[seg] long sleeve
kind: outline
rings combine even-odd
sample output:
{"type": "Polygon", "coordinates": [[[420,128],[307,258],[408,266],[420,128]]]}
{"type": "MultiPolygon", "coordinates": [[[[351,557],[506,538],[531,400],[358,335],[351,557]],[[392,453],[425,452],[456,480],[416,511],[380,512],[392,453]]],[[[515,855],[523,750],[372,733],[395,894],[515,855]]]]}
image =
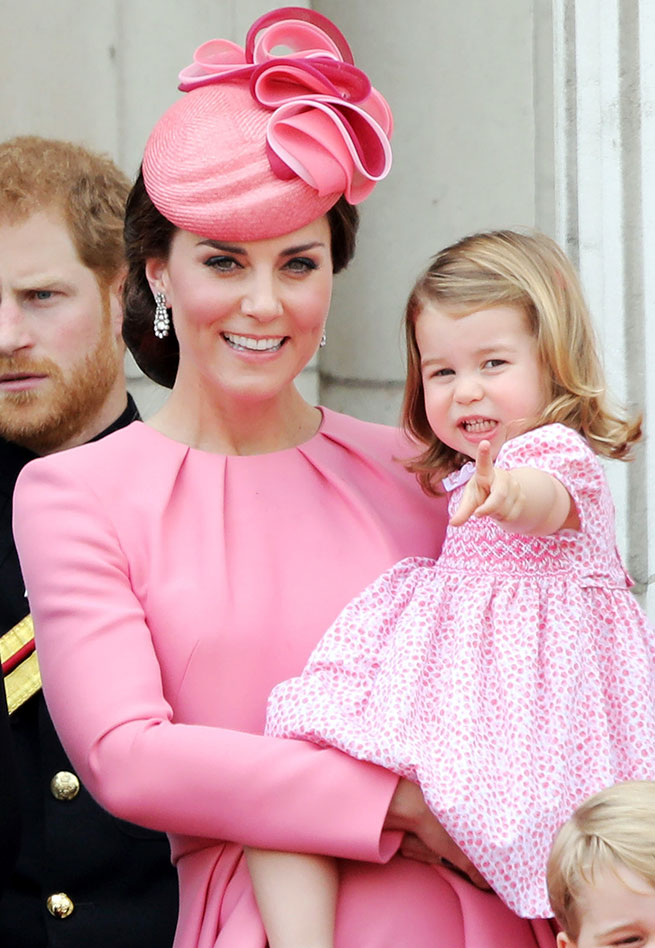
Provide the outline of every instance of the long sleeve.
{"type": "Polygon", "coordinates": [[[397,778],[383,770],[303,742],[283,741],[214,726],[178,723],[164,695],[158,653],[142,607],[131,586],[130,567],[103,502],[89,486],[70,476],[64,465],[36,462],[23,472],[15,494],[15,532],[35,623],[45,695],[62,742],[90,791],[104,807],[119,817],[171,833],[229,840],[260,847],[315,851],[369,860],[389,857],[397,845],[398,834],[380,831],[397,778]]]}

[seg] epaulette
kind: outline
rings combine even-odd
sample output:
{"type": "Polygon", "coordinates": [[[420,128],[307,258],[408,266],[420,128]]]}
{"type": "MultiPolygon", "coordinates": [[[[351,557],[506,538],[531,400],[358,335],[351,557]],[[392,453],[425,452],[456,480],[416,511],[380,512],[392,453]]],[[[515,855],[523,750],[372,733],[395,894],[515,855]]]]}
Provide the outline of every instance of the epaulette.
{"type": "Polygon", "coordinates": [[[32,618],[29,614],[0,638],[0,653],[9,713],[11,714],[41,689],[41,679],[34,639],[34,627],[32,618]]]}

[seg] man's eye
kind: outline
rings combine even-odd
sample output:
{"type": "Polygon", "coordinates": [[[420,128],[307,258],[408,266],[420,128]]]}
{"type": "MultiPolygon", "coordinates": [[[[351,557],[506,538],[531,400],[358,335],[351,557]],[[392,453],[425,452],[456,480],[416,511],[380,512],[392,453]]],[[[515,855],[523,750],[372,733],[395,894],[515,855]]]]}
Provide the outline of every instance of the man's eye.
{"type": "Polygon", "coordinates": [[[54,294],[52,290],[36,290],[31,293],[32,298],[38,301],[46,301],[52,298],[54,294]]]}

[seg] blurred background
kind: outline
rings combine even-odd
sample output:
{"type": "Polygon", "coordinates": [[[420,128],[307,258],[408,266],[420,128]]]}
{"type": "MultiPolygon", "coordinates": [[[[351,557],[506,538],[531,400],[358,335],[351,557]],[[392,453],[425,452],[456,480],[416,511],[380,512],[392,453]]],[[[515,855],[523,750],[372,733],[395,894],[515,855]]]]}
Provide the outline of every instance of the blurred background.
{"type": "MultiPolygon", "coordinates": [[[[610,463],[607,468],[617,507],[619,543],[643,604],[655,618],[655,532],[648,529],[655,514],[654,439],[648,436],[655,400],[655,5],[649,0],[318,0],[306,4],[331,18],[349,39],[356,61],[390,102],[395,118],[393,171],[364,205],[357,255],[348,270],[337,278],[326,346],[300,381],[309,399],[369,420],[396,423],[402,394],[404,359],[399,328],[404,302],[414,280],[437,249],[468,233],[487,228],[538,228],[560,241],[579,269],[601,341],[609,383],[619,402],[645,411],[647,437],[632,465],[610,463]]],[[[150,128],[177,96],[177,74],[202,41],[222,36],[242,45],[251,22],[279,4],[254,0],[65,0],[0,0],[0,132],[3,138],[30,133],[73,140],[110,154],[133,178],[150,128]]],[[[141,377],[131,360],[128,365],[130,388],[146,418],[166,394],[141,377]]]]}

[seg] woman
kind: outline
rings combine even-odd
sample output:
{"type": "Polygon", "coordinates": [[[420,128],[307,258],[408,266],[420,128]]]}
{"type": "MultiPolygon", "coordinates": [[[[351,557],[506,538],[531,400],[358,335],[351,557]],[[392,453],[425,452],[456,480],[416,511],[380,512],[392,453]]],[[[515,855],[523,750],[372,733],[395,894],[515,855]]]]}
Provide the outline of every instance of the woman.
{"type": "Polygon", "coordinates": [[[331,854],[343,860],[336,943],[353,946],[552,946],[552,938],[512,915],[497,898],[449,869],[426,864],[444,857],[482,884],[480,877],[430,816],[416,787],[381,769],[307,743],[263,738],[266,698],[273,684],[298,672],[322,632],[346,601],[383,569],[408,553],[436,555],[444,533],[445,510],[422,494],[395,458],[409,449],[394,431],[308,405],[293,384],[324,336],[333,276],[353,255],[357,203],[388,170],[391,121],[386,103],[354,65],[347,43],[331,23],[313,12],[290,8],[260,18],[248,34],[245,51],[219,40],[203,46],[181,78],[185,95],[165,113],[150,137],[127,211],[126,338],[142,368],[173,388],[165,407],[146,425],[137,423],[106,440],[29,466],[17,490],[16,533],[37,628],[45,691],[64,743],[87,785],[107,809],[130,820],[168,831],[180,878],[181,902],[176,948],[259,948],[266,945],[243,856],[243,845],[331,854]],[[415,860],[396,855],[403,831],[415,860]],[[282,45],[292,51],[285,59],[272,55],[282,45]]]}

